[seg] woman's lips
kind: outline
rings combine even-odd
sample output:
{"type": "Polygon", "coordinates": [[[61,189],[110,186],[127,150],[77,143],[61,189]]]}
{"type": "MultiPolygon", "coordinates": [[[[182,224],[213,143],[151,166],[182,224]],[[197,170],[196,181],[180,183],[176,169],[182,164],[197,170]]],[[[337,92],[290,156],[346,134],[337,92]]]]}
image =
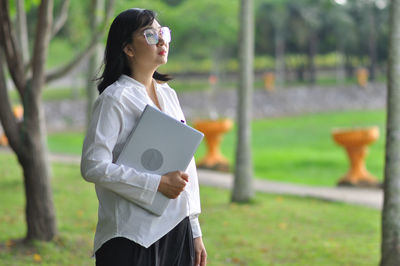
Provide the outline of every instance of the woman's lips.
{"type": "Polygon", "coordinates": [[[162,56],[166,55],[167,53],[167,52],[163,50],[164,51],[160,51],[158,54],[162,56]]]}

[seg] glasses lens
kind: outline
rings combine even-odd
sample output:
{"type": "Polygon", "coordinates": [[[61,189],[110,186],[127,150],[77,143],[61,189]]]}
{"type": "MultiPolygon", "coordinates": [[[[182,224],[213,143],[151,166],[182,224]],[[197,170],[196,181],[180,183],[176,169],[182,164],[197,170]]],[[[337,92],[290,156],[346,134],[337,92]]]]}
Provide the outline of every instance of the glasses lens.
{"type": "Polygon", "coordinates": [[[147,29],[144,31],[144,35],[148,44],[153,45],[158,43],[159,39],[157,32],[153,29],[147,29]]]}
{"type": "Polygon", "coordinates": [[[170,29],[167,27],[162,27],[160,30],[160,32],[161,36],[164,41],[164,42],[169,43],[171,42],[171,38],[170,29]]]}

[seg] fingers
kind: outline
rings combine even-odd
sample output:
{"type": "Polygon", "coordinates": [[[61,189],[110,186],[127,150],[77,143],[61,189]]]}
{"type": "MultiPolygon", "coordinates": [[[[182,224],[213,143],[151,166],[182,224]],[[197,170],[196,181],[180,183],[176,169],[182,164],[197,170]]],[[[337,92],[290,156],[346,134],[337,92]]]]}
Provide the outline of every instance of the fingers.
{"type": "Polygon", "coordinates": [[[189,180],[189,176],[185,173],[180,171],[176,171],[174,172],[170,172],[163,176],[160,183],[162,183],[160,187],[159,188],[160,191],[169,198],[173,199],[177,198],[180,194],[185,189],[186,185],[189,180]]]}
{"type": "Polygon", "coordinates": [[[207,263],[207,253],[201,237],[194,239],[195,253],[195,265],[198,266],[205,266],[207,263]]]}
{"type": "Polygon", "coordinates": [[[201,251],[200,253],[197,249],[196,251],[195,258],[195,264],[196,266],[200,265],[201,259],[201,251]]]}
{"type": "Polygon", "coordinates": [[[206,266],[207,260],[207,255],[204,249],[203,249],[201,253],[201,259],[200,266],[206,266]]]}
{"type": "Polygon", "coordinates": [[[187,173],[181,172],[180,171],[181,175],[181,178],[185,180],[187,182],[189,182],[189,175],[187,173]]]}

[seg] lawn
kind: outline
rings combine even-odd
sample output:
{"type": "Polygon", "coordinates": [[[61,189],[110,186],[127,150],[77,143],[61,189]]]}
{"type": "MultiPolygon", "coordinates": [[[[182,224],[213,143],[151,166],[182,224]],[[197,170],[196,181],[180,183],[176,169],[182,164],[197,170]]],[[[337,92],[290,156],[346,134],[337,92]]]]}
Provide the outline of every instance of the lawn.
{"type": "MultiPolygon", "coordinates": [[[[253,121],[252,149],[253,155],[254,173],[257,178],[317,186],[334,186],[339,178],[347,172],[348,162],[344,149],[334,143],[331,136],[332,129],[375,125],[380,128],[381,135],[377,142],[370,146],[366,162],[368,170],[381,180],[383,175],[384,149],[385,112],[381,110],[374,111],[349,111],[313,114],[283,118],[273,118],[253,121]]],[[[49,134],[49,146],[51,151],[62,153],[80,154],[83,138],[83,134],[79,132],[69,132],[65,133],[49,134]]],[[[233,164],[234,160],[236,127],[226,135],[222,144],[222,152],[233,164]]],[[[205,146],[203,142],[195,155],[198,160],[205,154],[205,146]]]]}
{"type": "MultiPolygon", "coordinates": [[[[257,194],[253,203],[249,205],[233,204],[229,202],[230,195],[229,191],[206,187],[201,187],[202,213],[200,220],[211,266],[236,265],[300,265],[308,266],[319,265],[327,266],[332,265],[377,265],[379,260],[380,226],[380,212],[372,209],[344,204],[321,201],[315,199],[263,194],[257,194]]],[[[94,265],[94,261],[90,259],[92,242],[97,216],[97,202],[93,185],[85,182],[80,176],[78,166],[71,164],[52,164],[53,175],[52,182],[59,232],[59,236],[52,243],[42,243],[36,242],[29,246],[24,246],[13,240],[23,237],[25,233],[23,187],[21,172],[13,155],[9,154],[0,154],[0,202],[0,260],[2,265],[94,265]]]]}

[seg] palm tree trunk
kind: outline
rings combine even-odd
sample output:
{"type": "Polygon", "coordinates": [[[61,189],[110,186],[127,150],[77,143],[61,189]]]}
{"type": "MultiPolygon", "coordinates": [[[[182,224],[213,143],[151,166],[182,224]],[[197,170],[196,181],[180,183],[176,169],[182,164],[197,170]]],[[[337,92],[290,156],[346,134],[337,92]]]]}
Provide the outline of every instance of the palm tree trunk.
{"type": "Polygon", "coordinates": [[[388,85],[387,108],[386,156],[385,161],[384,196],[384,204],[382,214],[382,232],[381,255],[381,260],[380,265],[385,266],[400,265],[400,133],[400,107],[399,103],[400,99],[400,10],[400,0],[391,0],[390,17],[390,43],[388,71],[388,85]]]}
{"type": "Polygon", "coordinates": [[[232,195],[232,201],[237,202],[248,202],[253,196],[252,180],[253,176],[252,166],[251,145],[252,96],[254,75],[253,71],[254,49],[254,20],[252,0],[241,0],[240,19],[240,36],[239,34],[240,46],[239,52],[240,66],[238,97],[237,122],[237,136],[236,159],[234,179],[234,185],[232,195]]]}

